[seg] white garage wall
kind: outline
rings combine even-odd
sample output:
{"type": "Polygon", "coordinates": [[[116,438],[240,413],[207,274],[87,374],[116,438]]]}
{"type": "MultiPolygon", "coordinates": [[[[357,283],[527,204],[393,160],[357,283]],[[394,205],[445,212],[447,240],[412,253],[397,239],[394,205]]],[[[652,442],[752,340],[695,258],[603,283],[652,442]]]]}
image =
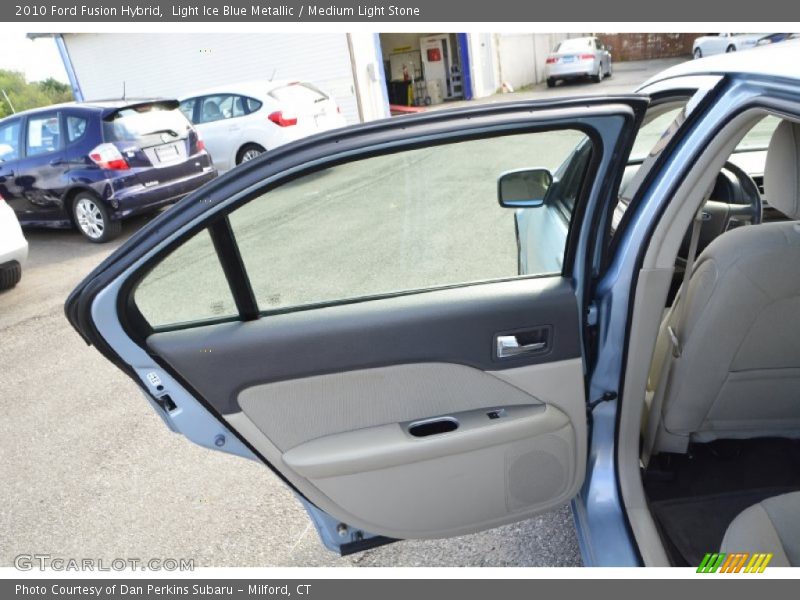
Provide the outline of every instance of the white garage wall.
{"type": "Polygon", "coordinates": [[[511,85],[515,90],[527,85],[530,85],[544,81],[544,68],[547,55],[558,42],[571,37],[579,37],[586,34],[569,34],[559,33],[545,34],[523,33],[516,34],[504,33],[497,36],[497,50],[499,58],[499,75],[500,83],[505,82],[511,85]]]}
{"type": "Polygon", "coordinates": [[[86,100],[122,97],[124,83],[127,97],[179,96],[209,87],[262,78],[269,79],[274,74],[277,79],[298,79],[311,81],[335,97],[349,123],[360,122],[349,50],[346,34],[121,34],[63,34],[64,39],[80,85],[86,100]]]}

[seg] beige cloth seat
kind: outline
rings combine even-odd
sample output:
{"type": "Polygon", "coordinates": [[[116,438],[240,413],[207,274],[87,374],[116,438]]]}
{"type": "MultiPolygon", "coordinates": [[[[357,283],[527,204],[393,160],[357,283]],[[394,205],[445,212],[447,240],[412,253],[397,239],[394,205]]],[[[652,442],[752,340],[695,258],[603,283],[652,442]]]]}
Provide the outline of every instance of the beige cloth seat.
{"type": "MultiPolygon", "coordinates": [[[[743,438],[773,436],[800,437],[800,222],[771,223],[734,229],[714,240],[698,258],[684,298],[680,297],[662,325],[651,375],[651,389],[656,389],[652,375],[662,373],[663,359],[672,361],[662,398],[653,400],[655,409],[649,418],[659,418],[653,445],[655,452],[685,452],[690,441],[708,441],[719,438],[743,438]],[[675,330],[679,332],[682,352],[677,359],[672,356],[667,326],[677,319],[676,315],[683,315],[675,330]],[[688,303],[681,310],[675,307],[684,302],[688,303]]],[[[800,218],[800,125],[785,121],[776,128],[769,146],[765,170],[765,201],[794,221],[800,218]]]]}
{"type": "Polygon", "coordinates": [[[754,553],[772,553],[773,557],[770,562],[769,566],[800,566],[800,491],[769,498],[744,510],[731,523],[727,529],[719,551],[727,553],[743,552],[754,553]]]}

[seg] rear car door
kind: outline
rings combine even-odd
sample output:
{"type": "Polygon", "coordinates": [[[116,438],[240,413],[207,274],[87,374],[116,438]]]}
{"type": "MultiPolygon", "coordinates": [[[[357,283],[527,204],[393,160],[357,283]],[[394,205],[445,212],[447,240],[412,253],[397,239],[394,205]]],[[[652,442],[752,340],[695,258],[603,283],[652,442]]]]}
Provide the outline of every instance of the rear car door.
{"type": "Polygon", "coordinates": [[[21,206],[23,200],[20,188],[16,180],[19,163],[22,154],[23,140],[22,136],[23,126],[22,118],[5,119],[0,126],[0,194],[16,212],[21,206]]]}
{"type": "MultiPolygon", "coordinates": [[[[208,185],[142,229],[78,286],[66,303],[67,316],[83,337],[134,379],[167,425],[199,444],[261,461],[298,493],[328,546],[345,552],[397,538],[433,538],[460,535],[520,520],[568,501],[582,485],[586,468],[587,438],[583,321],[594,231],[609,215],[626,157],[647,102],[642,96],[518,103],[439,112],[337,130],[281,147],[208,185]],[[562,236],[545,236],[538,250],[561,268],[520,272],[514,210],[497,203],[502,175],[534,168],[558,174],[587,144],[591,146],[562,236]]],[[[527,198],[522,184],[515,205],[530,199],[535,211],[565,210],[541,198],[527,198]]]]}
{"type": "Polygon", "coordinates": [[[233,94],[217,94],[198,98],[197,119],[197,128],[218,170],[223,171],[229,170],[234,166],[232,158],[238,139],[237,133],[231,129],[236,125],[231,121],[232,115],[230,111],[232,106],[233,94]],[[233,135],[237,139],[232,139],[233,135]]]}
{"type": "Polygon", "coordinates": [[[26,118],[25,133],[25,156],[18,161],[16,181],[20,189],[21,199],[15,209],[20,220],[28,224],[47,223],[57,221],[64,221],[67,217],[63,209],[62,198],[67,185],[66,176],[68,169],[65,157],[65,138],[59,110],[31,114],[26,118]]]}

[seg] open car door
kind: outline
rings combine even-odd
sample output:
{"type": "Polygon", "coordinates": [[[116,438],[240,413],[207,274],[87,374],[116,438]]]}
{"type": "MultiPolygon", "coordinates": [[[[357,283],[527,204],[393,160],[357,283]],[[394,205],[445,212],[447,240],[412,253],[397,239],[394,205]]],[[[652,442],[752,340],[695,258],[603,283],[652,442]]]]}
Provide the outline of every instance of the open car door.
{"type": "Polygon", "coordinates": [[[136,381],[169,427],[201,445],[261,461],[299,494],[329,547],[346,553],[393,539],[456,536],[521,520],[564,503],[578,492],[586,470],[587,438],[583,318],[593,231],[608,218],[628,152],[648,101],[642,96],[623,96],[483,106],[400,118],[329,132],[275,150],[200,189],[135,234],[76,288],[65,305],[69,320],[85,339],[136,381]],[[520,211],[529,211],[524,241],[516,224],[520,211]]]}

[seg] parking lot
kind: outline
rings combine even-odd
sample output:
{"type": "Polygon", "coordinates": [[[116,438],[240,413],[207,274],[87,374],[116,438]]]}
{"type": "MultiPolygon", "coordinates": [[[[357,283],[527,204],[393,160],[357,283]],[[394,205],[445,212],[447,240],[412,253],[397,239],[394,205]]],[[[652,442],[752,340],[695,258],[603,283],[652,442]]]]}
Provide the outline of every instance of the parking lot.
{"type": "MultiPolygon", "coordinates": [[[[192,558],[197,566],[573,566],[581,563],[568,506],[525,522],[452,540],[404,541],[343,559],[323,549],[299,501],[262,465],[198,447],[167,430],[131,381],[82,341],[63,317],[63,301],[79,280],[152,216],[126,221],[121,238],[105,245],[89,244],[73,231],[27,231],[31,254],[20,285],[0,294],[0,402],[4,416],[0,425],[0,479],[4,484],[0,499],[0,566],[10,566],[17,554],[43,553],[66,557],[192,558]]],[[[542,85],[519,93],[494,96],[486,102],[580,94],[626,92],[675,61],[651,61],[632,65],[617,65],[614,77],[599,84],[572,84],[548,90],[542,85]]]]}

